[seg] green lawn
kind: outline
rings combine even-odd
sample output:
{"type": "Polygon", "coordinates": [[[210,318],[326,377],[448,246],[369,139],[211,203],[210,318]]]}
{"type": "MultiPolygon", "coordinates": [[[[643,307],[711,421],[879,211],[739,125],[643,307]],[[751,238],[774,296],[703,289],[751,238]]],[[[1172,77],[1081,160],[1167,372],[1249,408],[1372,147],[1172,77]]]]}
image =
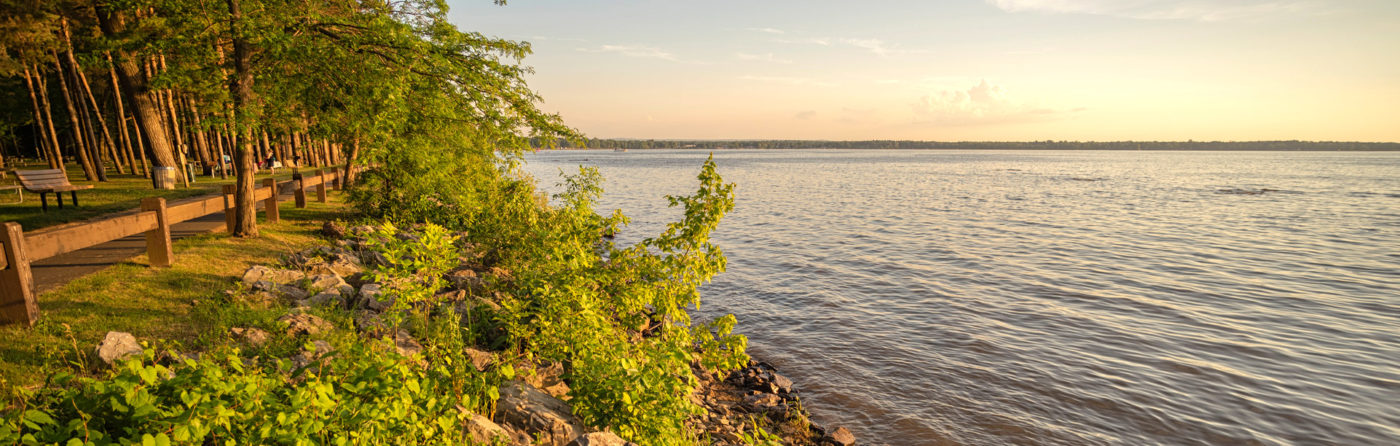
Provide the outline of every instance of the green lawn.
{"type": "MultiPolygon", "coordinates": [[[[222,184],[233,184],[233,176],[221,181],[216,175],[212,177],[200,176],[187,188],[181,184],[174,190],[154,190],[149,179],[141,176],[109,174],[107,182],[84,181],[81,169],[75,164],[68,167],[68,178],[73,185],[94,185],[93,189],[77,191],[80,208],[71,206],[71,194],[64,193],[64,209],[59,209],[54,194],[48,194],[49,207],[47,213],[41,210],[40,198],[38,194],[23,192],[23,202],[15,203],[17,196],[12,190],[0,193],[0,221],[16,221],[26,231],[99,217],[103,215],[138,208],[142,198],[156,196],[164,197],[168,200],[217,193],[222,184]]],[[[275,177],[279,180],[291,179],[291,168],[279,168],[275,177]]],[[[0,185],[19,184],[12,174],[0,180],[0,185]]],[[[46,169],[47,165],[30,165],[18,168],[19,170],[46,169]]],[[[256,176],[259,181],[270,176],[265,172],[256,176]]],[[[305,172],[314,172],[316,168],[307,168],[305,172]]]]}
{"type": "Polygon", "coordinates": [[[252,264],[276,264],[286,253],[324,242],[317,232],[325,220],[349,217],[338,193],[327,204],[309,200],[307,208],[297,209],[288,202],[282,203],[280,223],[260,225],[260,237],[248,239],[233,238],[221,233],[188,238],[174,243],[175,263],[172,268],[150,268],[143,255],[36,296],[41,316],[33,328],[16,325],[0,326],[0,383],[23,386],[41,384],[49,373],[89,356],[107,331],[128,331],[141,340],[165,339],[178,345],[180,351],[199,350],[228,340],[228,327],[266,325],[274,316],[259,310],[221,304],[223,291],[237,288],[238,277],[252,264]]]}

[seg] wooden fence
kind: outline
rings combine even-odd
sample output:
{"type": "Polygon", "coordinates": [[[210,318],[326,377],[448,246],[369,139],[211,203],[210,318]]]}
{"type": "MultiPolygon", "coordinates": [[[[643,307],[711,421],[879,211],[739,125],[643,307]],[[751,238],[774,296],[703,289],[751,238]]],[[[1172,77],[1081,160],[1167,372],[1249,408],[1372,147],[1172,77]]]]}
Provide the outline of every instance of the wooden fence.
{"type": "MultiPolygon", "coordinates": [[[[139,209],[96,220],[24,233],[17,222],[5,222],[0,230],[0,311],[0,326],[14,323],[35,324],[39,315],[30,263],[144,232],[151,267],[169,267],[173,261],[170,230],[171,225],[223,211],[226,217],[225,231],[234,227],[234,185],[225,185],[220,194],[188,198],[169,203],[162,197],[143,198],[139,209]]],[[[272,223],[279,221],[278,203],[282,191],[292,186],[295,205],[300,208],[305,206],[307,189],[314,188],[318,202],[325,202],[328,184],[337,190],[341,189],[341,171],[317,169],[314,175],[305,175],[294,169],[292,180],[279,182],[268,177],[254,192],[254,201],[263,201],[266,221],[272,223]]]]}

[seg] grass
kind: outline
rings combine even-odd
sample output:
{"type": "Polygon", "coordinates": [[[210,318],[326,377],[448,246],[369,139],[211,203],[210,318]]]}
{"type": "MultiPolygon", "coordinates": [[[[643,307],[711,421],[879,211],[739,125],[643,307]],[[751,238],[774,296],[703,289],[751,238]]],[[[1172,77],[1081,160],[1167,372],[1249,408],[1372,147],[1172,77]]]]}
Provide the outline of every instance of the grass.
{"type": "Polygon", "coordinates": [[[150,268],[144,254],[37,296],[41,317],[33,328],[14,325],[0,327],[0,381],[19,386],[40,385],[51,372],[78,364],[80,369],[107,331],[125,331],[143,340],[163,339],[182,351],[199,350],[228,341],[229,326],[263,326],[276,317],[267,310],[227,305],[223,290],[236,289],[238,277],[252,264],[274,264],[289,252],[325,242],[317,233],[325,219],[349,218],[340,194],[332,194],[329,204],[309,200],[305,209],[283,206],[279,224],[260,224],[260,237],[248,239],[233,238],[223,234],[210,234],[188,238],[174,243],[175,262],[172,268],[150,268]]]}
{"type": "MultiPolygon", "coordinates": [[[[47,212],[42,211],[38,194],[23,192],[23,201],[15,204],[16,197],[10,191],[0,193],[0,221],[19,222],[26,231],[99,217],[103,215],[138,208],[142,198],[157,196],[171,200],[215,193],[225,184],[232,184],[234,179],[231,174],[228,179],[221,180],[216,176],[210,177],[200,176],[187,188],[180,184],[173,190],[156,190],[152,188],[150,180],[144,176],[108,174],[108,182],[84,181],[81,169],[77,164],[70,164],[67,169],[70,182],[75,185],[94,185],[93,189],[77,191],[80,207],[71,206],[71,194],[64,193],[65,208],[59,209],[53,193],[49,195],[49,208],[47,212]]],[[[272,177],[280,180],[291,179],[291,168],[277,169],[277,175],[271,176],[265,173],[256,176],[259,186],[262,179],[272,177]]],[[[17,169],[47,169],[47,164],[31,164],[17,169]]],[[[7,180],[0,180],[0,184],[19,184],[11,174],[7,180]]],[[[307,168],[307,172],[314,172],[316,168],[307,168]]]]}

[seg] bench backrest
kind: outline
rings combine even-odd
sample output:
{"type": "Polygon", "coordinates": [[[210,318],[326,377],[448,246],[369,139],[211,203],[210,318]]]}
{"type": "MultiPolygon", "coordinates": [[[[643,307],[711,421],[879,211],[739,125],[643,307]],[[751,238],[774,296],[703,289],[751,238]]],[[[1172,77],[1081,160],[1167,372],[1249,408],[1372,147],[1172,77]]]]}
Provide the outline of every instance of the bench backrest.
{"type": "Polygon", "coordinates": [[[63,170],[57,169],[46,169],[44,170],[16,170],[14,171],[23,186],[27,189],[43,189],[61,186],[70,186],[71,184],[63,170]]]}

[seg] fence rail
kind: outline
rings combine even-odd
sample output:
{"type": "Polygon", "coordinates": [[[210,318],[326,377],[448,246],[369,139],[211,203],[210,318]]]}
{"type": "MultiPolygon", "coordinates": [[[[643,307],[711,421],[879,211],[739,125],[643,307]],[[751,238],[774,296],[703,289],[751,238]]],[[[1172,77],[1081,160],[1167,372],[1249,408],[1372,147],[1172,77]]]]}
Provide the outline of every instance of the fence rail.
{"type": "MultiPolygon", "coordinates": [[[[0,325],[15,323],[34,324],[40,315],[30,266],[33,262],[134,235],[144,233],[151,267],[168,267],[174,262],[171,248],[170,227],[175,224],[219,212],[226,212],[225,230],[232,230],[234,223],[234,185],[224,185],[220,194],[195,197],[168,203],[161,197],[143,198],[140,208],[94,220],[24,233],[17,222],[5,222],[0,229],[0,311],[0,325]]],[[[318,202],[326,202],[328,185],[341,190],[343,173],[337,169],[317,169],[314,175],[305,175],[294,168],[292,180],[280,182],[270,178],[263,180],[262,186],[254,189],[254,201],[263,201],[266,221],[272,223],[279,221],[278,202],[282,201],[281,192],[291,187],[296,208],[304,208],[307,189],[314,188],[318,202]]]]}

